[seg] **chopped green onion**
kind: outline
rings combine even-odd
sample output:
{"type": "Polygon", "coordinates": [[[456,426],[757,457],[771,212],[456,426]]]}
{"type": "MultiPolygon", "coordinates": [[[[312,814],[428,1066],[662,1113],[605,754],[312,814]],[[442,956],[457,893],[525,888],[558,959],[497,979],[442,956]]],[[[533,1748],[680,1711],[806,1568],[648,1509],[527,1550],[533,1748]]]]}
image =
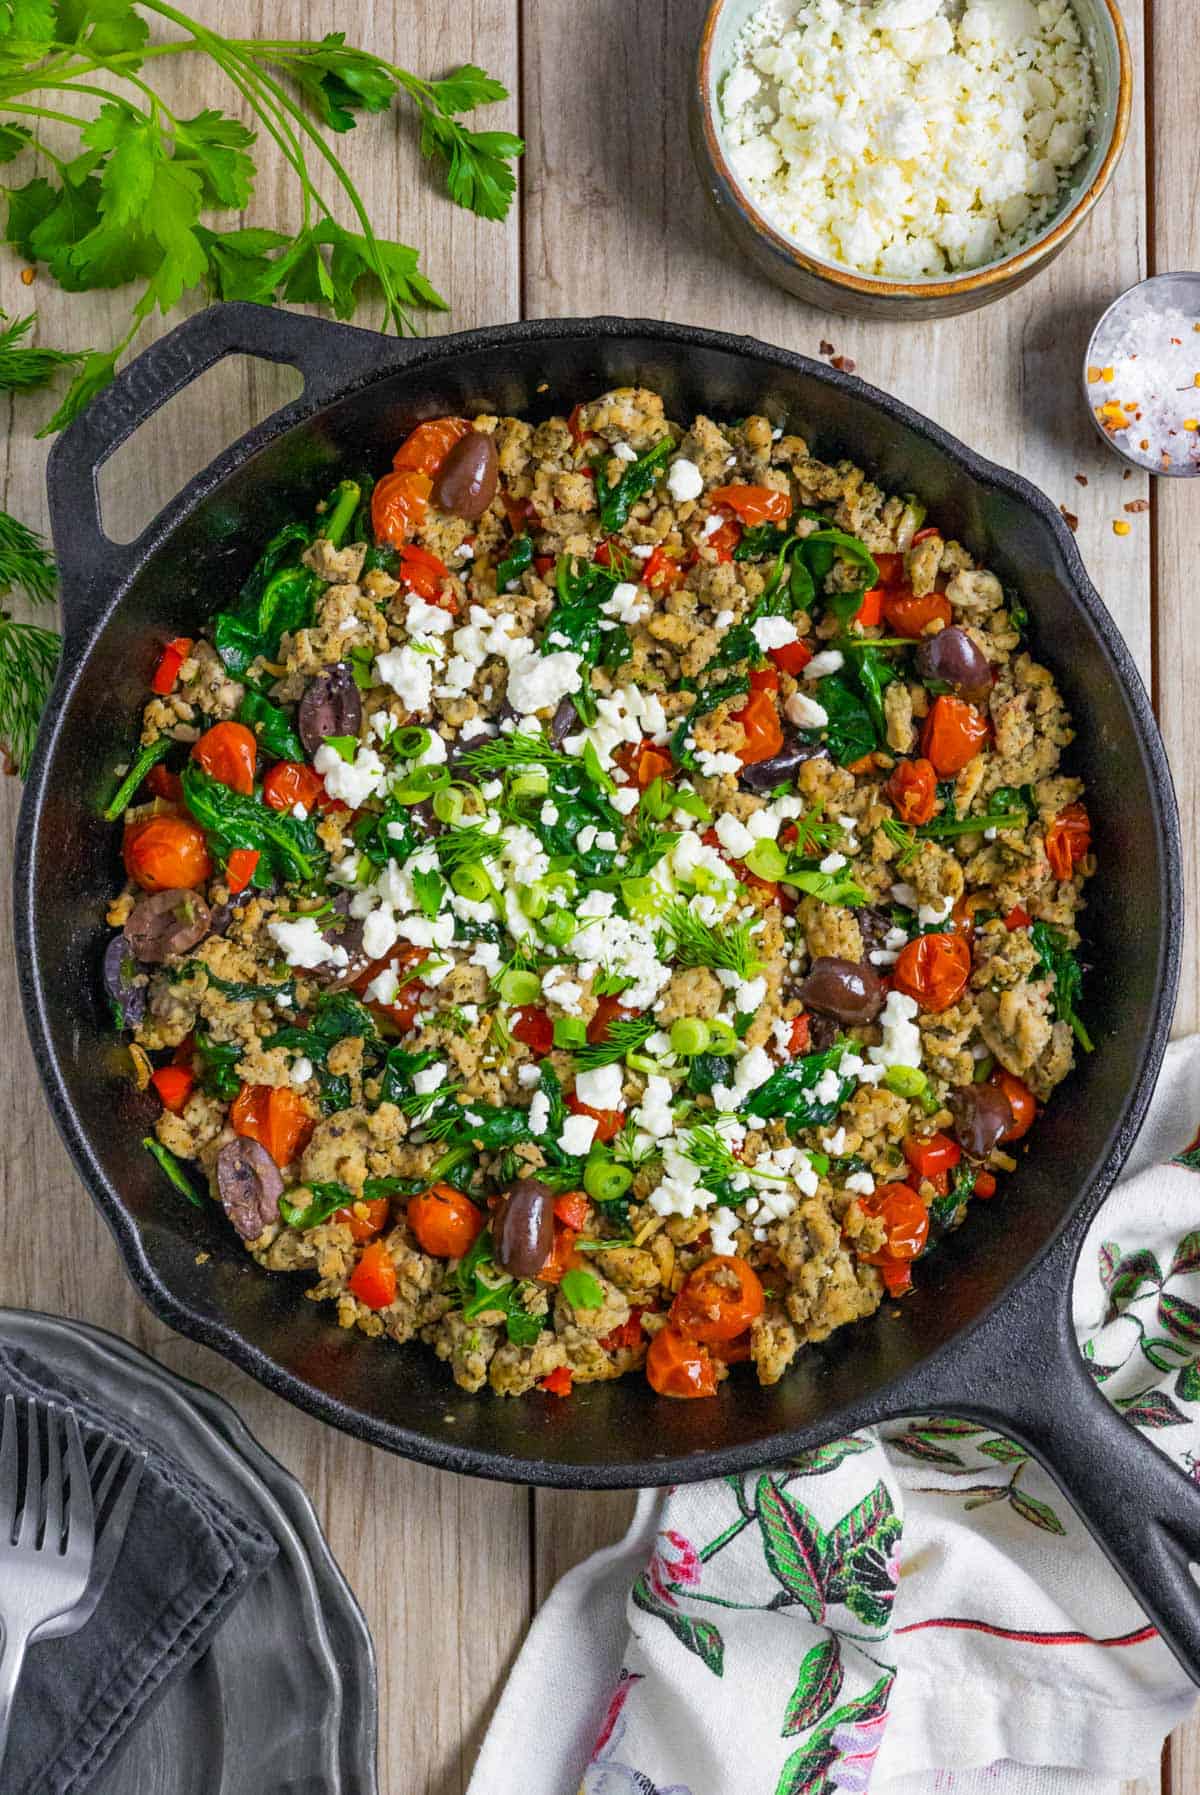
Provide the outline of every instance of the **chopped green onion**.
{"type": "Polygon", "coordinates": [[[587,1044],[587,1026],[581,1018],[570,1016],[563,1016],[555,1019],[553,1025],[553,1046],[569,1050],[587,1044]]]}
{"type": "Polygon", "coordinates": [[[455,826],[461,822],[465,814],[466,802],[462,791],[454,786],[450,786],[435,793],[432,802],[432,806],[435,817],[446,826],[455,826]]]}
{"type": "Polygon", "coordinates": [[[453,891],[459,896],[471,902],[483,902],[495,895],[495,887],[484,866],[478,862],[466,862],[451,872],[450,881],[453,891]]]}
{"type": "Polygon", "coordinates": [[[918,1068],[901,1065],[894,1065],[887,1068],[883,1082],[890,1091],[907,1098],[921,1098],[928,1088],[928,1080],[926,1074],[918,1068]]]}
{"type": "Polygon", "coordinates": [[[550,912],[541,921],[542,933],[549,942],[556,946],[564,946],[575,933],[578,925],[574,916],[566,910],[558,909],[550,912]]]}
{"type": "Polygon", "coordinates": [[[788,864],[787,857],[774,840],[764,838],[756,841],[744,858],[744,862],[748,869],[758,877],[771,882],[777,882],[784,878],[788,864]]]}
{"type": "Polygon", "coordinates": [[[531,919],[538,920],[546,915],[550,907],[552,892],[552,888],[546,880],[538,879],[519,891],[519,900],[521,908],[531,919]]]}
{"type": "Polygon", "coordinates": [[[722,895],[728,891],[728,881],[705,866],[699,865],[692,869],[687,877],[696,891],[704,895],[722,895]]]}
{"type": "Polygon", "coordinates": [[[661,1063],[656,1059],[639,1050],[630,1049],[625,1055],[625,1063],[630,1069],[648,1075],[661,1075],[663,1071],[661,1063]]]}
{"type": "Polygon", "coordinates": [[[680,1018],[673,1023],[670,1032],[671,1049],[686,1058],[706,1052],[712,1039],[708,1022],[697,1018],[680,1018]]]}
{"type": "Polygon", "coordinates": [[[525,798],[545,795],[549,789],[549,779],[544,771],[539,770],[522,773],[512,779],[509,788],[512,798],[518,800],[525,798]]]}
{"type": "Polygon", "coordinates": [[[450,778],[448,769],[443,766],[435,767],[417,766],[412,769],[393,793],[396,802],[407,807],[416,805],[428,799],[437,791],[449,786],[450,778]]]}
{"type": "Polygon", "coordinates": [[[735,1052],[738,1046],[739,1038],[733,1026],[721,1018],[713,1018],[707,1024],[709,1035],[709,1051],[718,1055],[725,1055],[735,1052]]]}
{"type": "Polygon", "coordinates": [[[585,1162],[583,1176],[584,1190],[597,1202],[613,1201],[625,1194],[632,1182],[633,1174],[629,1168],[607,1159],[595,1158],[585,1162]]]}
{"type": "Polygon", "coordinates": [[[429,747],[432,738],[429,730],[417,725],[406,725],[396,729],[391,736],[389,746],[398,757],[410,759],[419,759],[429,747]]]}
{"type": "Polygon", "coordinates": [[[541,980],[535,972],[517,968],[510,968],[500,975],[497,988],[503,1001],[515,1006],[521,1006],[536,1002],[541,995],[541,980]]]}

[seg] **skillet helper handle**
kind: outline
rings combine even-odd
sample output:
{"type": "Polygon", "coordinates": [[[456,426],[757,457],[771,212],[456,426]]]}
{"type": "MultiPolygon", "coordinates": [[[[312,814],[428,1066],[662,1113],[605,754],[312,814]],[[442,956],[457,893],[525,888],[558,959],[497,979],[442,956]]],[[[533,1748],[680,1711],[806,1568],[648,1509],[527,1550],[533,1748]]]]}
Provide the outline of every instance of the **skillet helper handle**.
{"type": "Polygon", "coordinates": [[[1058,1237],[1028,1280],[997,1306],[964,1342],[964,1353],[943,1371],[935,1360],[920,1379],[928,1405],[908,1412],[953,1414],[983,1421],[1023,1444],[1050,1474],[1111,1561],[1192,1680],[1200,1685],[1200,1588],[1189,1566],[1200,1565],[1200,1487],[1114,1407],[1089,1373],[1076,1341],[1071,1308],[1075,1266],[1087,1223],[1084,1217],[1058,1237]]]}
{"type": "Polygon", "coordinates": [[[46,468],[51,528],[59,568],[64,634],[77,640],[85,637],[113,595],[113,586],[137,557],[145,538],[160,527],[161,516],[132,544],[115,544],[104,532],[97,483],[100,468],[116,450],[167,401],[227,355],[244,354],[294,366],[305,377],[304,393],[282,411],[299,419],[356,378],[407,360],[415,345],[362,330],[266,306],[228,302],[206,308],[151,345],[115,377],[56,441],[46,468]]]}

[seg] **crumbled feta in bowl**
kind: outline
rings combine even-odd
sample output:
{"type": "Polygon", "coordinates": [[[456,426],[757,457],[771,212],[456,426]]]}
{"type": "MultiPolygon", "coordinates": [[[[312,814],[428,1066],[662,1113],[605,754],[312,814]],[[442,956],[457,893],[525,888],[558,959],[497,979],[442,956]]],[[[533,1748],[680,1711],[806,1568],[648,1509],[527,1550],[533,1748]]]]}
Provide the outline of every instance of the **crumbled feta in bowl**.
{"type": "Polygon", "coordinates": [[[839,294],[844,309],[908,316],[920,296],[924,315],[957,311],[1001,294],[1053,255],[1094,204],[1115,166],[1127,131],[1130,54],[1123,30],[1104,0],[763,0],[756,6],[716,0],[702,52],[697,153],[719,214],[758,264],[801,296],[826,303],[839,294]]]}

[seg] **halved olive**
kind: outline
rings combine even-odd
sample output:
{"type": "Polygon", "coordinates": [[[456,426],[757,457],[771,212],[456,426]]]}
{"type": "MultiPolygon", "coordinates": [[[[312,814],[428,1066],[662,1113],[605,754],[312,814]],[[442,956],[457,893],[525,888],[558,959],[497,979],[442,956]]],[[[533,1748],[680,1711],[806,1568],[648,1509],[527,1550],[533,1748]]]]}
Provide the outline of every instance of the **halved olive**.
{"type": "Polygon", "coordinates": [[[260,1143],[250,1138],[239,1137],[221,1148],[216,1164],[218,1189],[222,1205],[236,1230],[246,1240],[255,1240],[270,1223],[278,1219],[279,1199],[284,1187],[282,1175],[270,1154],[260,1143]]]}
{"type": "Polygon", "coordinates": [[[992,670],[987,658],[965,630],[957,625],[950,625],[934,635],[922,638],[915,656],[916,671],[923,680],[935,680],[952,687],[957,694],[973,702],[987,697],[992,685],[992,670]]]}
{"type": "Polygon", "coordinates": [[[954,1118],[955,1134],[965,1153],[972,1159],[985,1160],[1013,1122],[1012,1108],[1004,1092],[995,1085],[986,1082],[955,1088],[947,1096],[947,1104],[954,1118]]]}
{"type": "Polygon", "coordinates": [[[139,899],[125,924],[124,934],[133,957],[142,963],[155,964],[188,951],[209,935],[211,927],[211,910],[199,892],[188,889],[169,889],[151,893],[139,899]]]}
{"type": "Polygon", "coordinates": [[[532,1178],[521,1178],[516,1181],[504,1195],[495,1213],[492,1227],[496,1263],[516,1277],[536,1277],[552,1250],[554,1237],[553,1194],[545,1185],[532,1178]]]}
{"type": "Polygon", "coordinates": [[[350,736],[357,738],[362,720],[362,700],[350,666],[342,662],[314,678],[306,688],[298,706],[297,728],[306,752],[312,757],[327,737],[350,736]]]}

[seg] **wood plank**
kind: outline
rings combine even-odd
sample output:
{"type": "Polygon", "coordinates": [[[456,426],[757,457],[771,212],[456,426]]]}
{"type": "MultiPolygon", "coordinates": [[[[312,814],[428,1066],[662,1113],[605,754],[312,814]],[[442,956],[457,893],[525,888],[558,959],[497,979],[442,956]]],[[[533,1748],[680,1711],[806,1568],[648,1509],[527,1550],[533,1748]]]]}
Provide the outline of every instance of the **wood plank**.
{"type": "MultiPolygon", "coordinates": [[[[313,1497],[335,1553],[366,1612],[379,1655],[382,1795],[461,1795],[484,1722],[530,1614],[529,1497],[524,1491],[441,1475],[370,1450],[291,1410],[210,1353],[167,1332],[134,1297],[108,1235],[75,1176],[51,1122],[21,1029],[0,1062],[0,1105],[7,1120],[7,1151],[0,1165],[0,1203],[11,1244],[0,1273],[0,1302],[75,1315],[111,1329],[234,1402],[253,1431],[298,1477],[313,1497]]],[[[368,119],[338,145],[382,231],[421,247],[428,275],[455,306],[451,318],[432,320],[432,329],[462,328],[516,314],[519,297],[519,232],[516,214],[504,226],[477,221],[449,204],[419,158],[411,116],[368,119]]],[[[351,0],[319,17],[299,0],[199,0],[196,11],[232,35],[303,36],[331,27],[418,72],[435,74],[472,59],[516,89],[518,50],[516,0],[473,0],[399,8],[369,0],[351,0]]],[[[199,403],[159,414],[105,490],[106,512],[116,536],[167,500],[214,453],[287,394],[276,369],[237,363],[206,384],[199,403]]],[[[73,345],[113,341],[128,311],[128,293],[64,296],[45,278],[26,289],[10,257],[0,267],[0,304],[11,313],[40,307],[43,342],[73,345]]],[[[32,434],[51,408],[37,398],[4,402],[0,505],[39,527],[45,524],[43,473],[46,448],[32,434]]],[[[296,214],[294,187],[268,143],[253,217],[275,224],[296,214]]],[[[169,71],[189,110],[230,101],[219,79],[198,63],[169,71]]],[[[0,841],[12,841],[20,788],[0,780],[0,841]]],[[[0,1003],[11,1016],[17,1004],[11,955],[0,958],[0,1003]]],[[[497,127],[516,128],[516,100],[488,114],[497,127]]],[[[0,892],[0,925],[8,936],[8,880],[0,892]]]]}

